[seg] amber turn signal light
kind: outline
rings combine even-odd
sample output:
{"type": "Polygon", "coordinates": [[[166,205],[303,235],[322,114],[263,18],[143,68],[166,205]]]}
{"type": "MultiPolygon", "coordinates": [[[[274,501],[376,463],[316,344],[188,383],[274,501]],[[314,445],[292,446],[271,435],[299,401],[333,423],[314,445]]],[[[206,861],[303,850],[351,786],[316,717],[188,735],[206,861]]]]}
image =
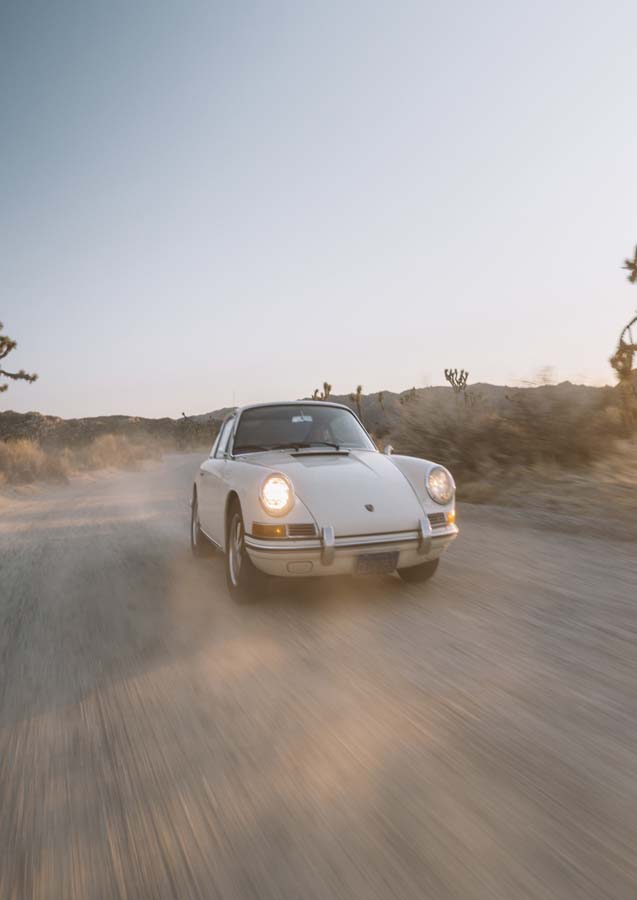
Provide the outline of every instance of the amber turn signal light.
{"type": "Polygon", "coordinates": [[[279,524],[269,524],[253,522],[252,531],[253,536],[265,538],[282,538],[286,537],[286,526],[279,524]]]}

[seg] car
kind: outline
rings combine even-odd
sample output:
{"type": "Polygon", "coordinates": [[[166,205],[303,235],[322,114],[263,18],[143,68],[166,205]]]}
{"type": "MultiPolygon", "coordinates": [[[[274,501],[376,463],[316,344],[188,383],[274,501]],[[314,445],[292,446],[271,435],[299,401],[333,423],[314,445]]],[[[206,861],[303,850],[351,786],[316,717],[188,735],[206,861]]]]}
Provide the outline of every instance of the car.
{"type": "Polygon", "coordinates": [[[300,401],[254,404],[232,411],[223,422],[209,457],[201,463],[192,486],[190,540],[195,557],[208,556],[215,548],[225,555],[226,582],[231,595],[240,601],[258,596],[268,576],[299,577],[353,574],[383,574],[396,572],[406,582],[425,582],[435,573],[440,557],[458,534],[455,511],[455,484],[451,473],[439,463],[392,453],[390,447],[381,453],[355,413],[349,407],[331,401],[300,401]]]}

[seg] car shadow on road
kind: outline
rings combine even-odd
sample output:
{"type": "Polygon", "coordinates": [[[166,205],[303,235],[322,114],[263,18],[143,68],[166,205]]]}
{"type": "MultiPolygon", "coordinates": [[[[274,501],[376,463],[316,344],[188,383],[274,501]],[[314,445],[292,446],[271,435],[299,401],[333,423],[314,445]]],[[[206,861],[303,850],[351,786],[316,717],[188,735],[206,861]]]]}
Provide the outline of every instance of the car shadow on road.
{"type": "Polygon", "coordinates": [[[396,575],[374,576],[344,576],[323,576],[315,578],[271,579],[263,591],[250,604],[264,609],[291,608],[298,607],[314,614],[333,607],[368,608],[374,605],[393,604],[411,599],[407,586],[396,575]]]}

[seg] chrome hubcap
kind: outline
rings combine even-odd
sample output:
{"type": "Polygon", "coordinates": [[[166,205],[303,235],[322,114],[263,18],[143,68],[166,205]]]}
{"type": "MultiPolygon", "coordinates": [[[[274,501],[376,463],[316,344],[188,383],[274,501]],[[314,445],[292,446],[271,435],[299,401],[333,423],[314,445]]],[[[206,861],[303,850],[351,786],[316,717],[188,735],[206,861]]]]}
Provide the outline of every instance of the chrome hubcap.
{"type": "Polygon", "coordinates": [[[230,578],[234,587],[238,587],[239,583],[241,569],[243,549],[243,528],[240,516],[236,513],[232,520],[229,535],[229,543],[228,547],[229,557],[229,568],[230,578]]]}

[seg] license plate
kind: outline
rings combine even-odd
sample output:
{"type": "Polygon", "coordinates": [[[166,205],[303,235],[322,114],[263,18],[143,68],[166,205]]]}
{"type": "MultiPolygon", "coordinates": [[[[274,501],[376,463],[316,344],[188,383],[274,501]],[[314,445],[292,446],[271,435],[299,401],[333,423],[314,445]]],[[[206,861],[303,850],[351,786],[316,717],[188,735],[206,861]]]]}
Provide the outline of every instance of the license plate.
{"type": "Polygon", "coordinates": [[[399,552],[384,552],[382,553],[372,553],[359,555],[357,559],[356,570],[357,574],[386,574],[394,571],[398,563],[399,552]]]}

